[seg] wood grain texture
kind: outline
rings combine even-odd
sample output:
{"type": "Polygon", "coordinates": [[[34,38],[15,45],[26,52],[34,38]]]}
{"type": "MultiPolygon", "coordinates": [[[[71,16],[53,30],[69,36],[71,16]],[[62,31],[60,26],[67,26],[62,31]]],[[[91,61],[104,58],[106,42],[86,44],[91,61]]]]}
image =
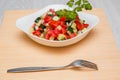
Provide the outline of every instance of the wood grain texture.
{"type": "Polygon", "coordinates": [[[39,79],[48,80],[73,80],[77,79],[82,80],[120,80],[120,75],[119,77],[120,71],[120,55],[117,47],[108,21],[106,17],[105,12],[101,9],[95,9],[93,10],[88,12],[88,13],[96,15],[100,18],[100,22],[99,23],[89,34],[86,38],[79,42],[73,45],[66,47],[59,48],[55,48],[43,46],[33,41],[26,36],[22,31],[17,28],[16,29],[15,23],[17,19],[31,13],[35,12],[37,10],[25,10],[7,11],[4,16],[2,25],[0,28],[0,32],[3,34],[0,34],[0,80],[41,80],[39,79]],[[98,71],[84,70],[77,71],[75,70],[63,70],[43,72],[27,73],[18,73],[14,74],[6,73],[7,69],[12,68],[30,66],[59,66],[68,64],[72,61],[78,59],[84,59],[93,62],[97,64],[99,69],[98,71]]]}

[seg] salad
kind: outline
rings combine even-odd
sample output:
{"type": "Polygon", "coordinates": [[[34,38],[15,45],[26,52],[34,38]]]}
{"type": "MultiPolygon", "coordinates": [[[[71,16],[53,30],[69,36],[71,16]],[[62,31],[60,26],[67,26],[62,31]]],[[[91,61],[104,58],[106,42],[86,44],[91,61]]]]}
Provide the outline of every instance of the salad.
{"type": "Polygon", "coordinates": [[[35,21],[34,22],[34,23],[31,28],[32,28],[31,31],[32,29],[31,33],[36,36],[42,38],[44,38],[48,40],[64,40],[72,38],[78,35],[78,33],[83,33],[89,26],[89,24],[85,23],[85,20],[82,20],[79,18],[77,13],[64,9],[56,11],[53,9],[51,9],[43,15],[39,17],[37,17],[35,21]]]}
{"type": "Polygon", "coordinates": [[[34,23],[31,28],[30,31],[31,34],[36,36],[42,38],[49,40],[55,40],[57,41],[70,39],[78,35],[79,34],[84,32],[89,26],[89,24],[85,22],[85,20],[80,19],[77,13],[77,12],[82,10],[82,8],[85,8],[86,10],[90,10],[91,8],[90,4],[88,2],[87,4],[83,2],[82,3],[79,1],[88,1],[86,0],[79,0],[75,2],[74,0],[71,0],[66,4],[70,7],[72,7],[74,4],[78,6],[72,10],[63,9],[55,11],[54,9],[49,9],[46,13],[41,16],[37,17],[34,22],[34,23]]]}

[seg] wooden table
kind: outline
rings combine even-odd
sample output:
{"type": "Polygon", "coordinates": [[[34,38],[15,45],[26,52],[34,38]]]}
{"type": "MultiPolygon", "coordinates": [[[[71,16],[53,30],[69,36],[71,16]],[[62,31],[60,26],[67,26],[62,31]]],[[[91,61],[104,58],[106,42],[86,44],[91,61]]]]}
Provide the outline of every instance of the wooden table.
{"type": "Polygon", "coordinates": [[[26,36],[22,31],[17,28],[16,29],[15,23],[17,19],[31,13],[35,12],[37,10],[25,10],[7,11],[4,15],[3,24],[2,22],[2,27],[0,27],[0,76],[0,80],[41,80],[39,79],[46,80],[120,80],[120,55],[114,39],[113,36],[109,23],[103,10],[98,8],[97,8],[87,12],[98,16],[100,20],[99,24],[92,30],[86,38],[79,42],[73,45],[66,47],[57,48],[47,47],[39,44],[33,41],[26,36]],[[74,60],[76,60],[77,59],[82,59],[87,60],[93,62],[97,64],[99,69],[98,71],[84,70],[77,71],[75,70],[61,70],[53,71],[25,73],[6,73],[7,69],[12,68],[30,66],[60,66],[68,64],[74,60]]]}

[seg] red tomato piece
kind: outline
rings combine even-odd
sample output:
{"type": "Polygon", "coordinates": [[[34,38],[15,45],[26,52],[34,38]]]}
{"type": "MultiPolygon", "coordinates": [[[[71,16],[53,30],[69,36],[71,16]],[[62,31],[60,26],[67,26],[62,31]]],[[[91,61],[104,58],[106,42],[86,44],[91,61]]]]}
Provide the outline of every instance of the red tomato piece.
{"type": "Polygon", "coordinates": [[[32,26],[33,29],[36,25],[35,22],[32,26]]]}
{"type": "Polygon", "coordinates": [[[62,28],[62,33],[65,34],[66,34],[66,29],[64,28],[62,28]]]}
{"type": "Polygon", "coordinates": [[[54,10],[55,9],[51,9],[48,11],[52,12],[53,16],[56,16],[56,14],[54,10]]]}
{"type": "Polygon", "coordinates": [[[49,9],[50,12],[55,12],[54,9],[49,9]]]}
{"type": "Polygon", "coordinates": [[[77,34],[76,33],[72,33],[71,35],[70,33],[70,38],[72,38],[76,36],[77,34]]]}
{"type": "Polygon", "coordinates": [[[66,17],[64,16],[60,18],[60,21],[65,22],[66,21],[66,17]]]}
{"type": "Polygon", "coordinates": [[[35,30],[33,33],[33,35],[40,36],[41,32],[40,34],[40,30],[35,30]]]}
{"type": "Polygon", "coordinates": [[[66,29],[67,27],[67,25],[65,25],[65,22],[61,21],[60,24],[62,27],[66,29]]]}
{"type": "Polygon", "coordinates": [[[75,20],[76,26],[78,30],[82,30],[84,28],[83,24],[78,20],[75,20]]]}
{"type": "Polygon", "coordinates": [[[46,15],[44,19],[44,23],[47,23],[52,20],[52,17],[47,15],[46,15]]]}
{"type": "Polygon", "coordinates": [[[49,40],[50,36],[51,35],[47,34],[45,35],[45,39],[49,40]]]}
{"type": "Polygon", "coordinates": [[[50,36],[48,37],[53,36],[55,39],[57,36],[57,34],[53,31],[55,30],[48,30],[47,34],[50,36]]]}
{"type": "Polygon", "coordinates": [[[56,35],[60,34],[61,32],[61,30],[55,29],[54,32],[56,35]]]}
{"type": "Polygon", "coordinates": [[[47,34],[51,36],[52,34],[52,30],[48,30],[47,33],[47,34]]]}
{"type": "Polygon", "coordinates": [[[52,36],[55,38],[57,38],[58,35],[54,32],[54,29],[52,32],[52,36]]]}
{"type": "Polygon", "coordinates": [[[76,17],[76,20],[80,20],[78,14],[76,17]]]}
{"type": "Polygon", "coordinates": [[[44,30],[42,28],[38,28],[38,30],[44,30]]]}
{"type": "Polygon", "coordinates": [[[53,28],[55,28],[61,23],[58,21],[51,20],[49,23],[49,25],[53,28]]]}
{"type": "Polygon", "coordinates": [[[89,25],[90,24],[83,24],[83,25],[86,29],[89,25]]]}
{"type": "Polygon", "coordinates": [[[67,25],[63,24],[65,25],[61,25],[65,30],[67,27],[67,25]]]}
{"type": "Polygon", "coordinates": [[[67,34],[63,34],[67,37],[65,38],[68,39],[71,37],[67,34]]]}

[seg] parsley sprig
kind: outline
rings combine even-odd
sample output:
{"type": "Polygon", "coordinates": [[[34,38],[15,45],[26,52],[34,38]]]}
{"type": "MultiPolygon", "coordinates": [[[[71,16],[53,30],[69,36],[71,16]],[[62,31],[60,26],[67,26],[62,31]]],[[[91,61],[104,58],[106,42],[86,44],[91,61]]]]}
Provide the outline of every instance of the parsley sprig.
{"type": "Polygon", "coordinates": [[[84,10],[82,9],[88,10],[92,10],[92,7],[88,0],[69,0],[67,3],[67,4],[69,7],[73,7],[73,11],[78,12],[84,10]]]}

